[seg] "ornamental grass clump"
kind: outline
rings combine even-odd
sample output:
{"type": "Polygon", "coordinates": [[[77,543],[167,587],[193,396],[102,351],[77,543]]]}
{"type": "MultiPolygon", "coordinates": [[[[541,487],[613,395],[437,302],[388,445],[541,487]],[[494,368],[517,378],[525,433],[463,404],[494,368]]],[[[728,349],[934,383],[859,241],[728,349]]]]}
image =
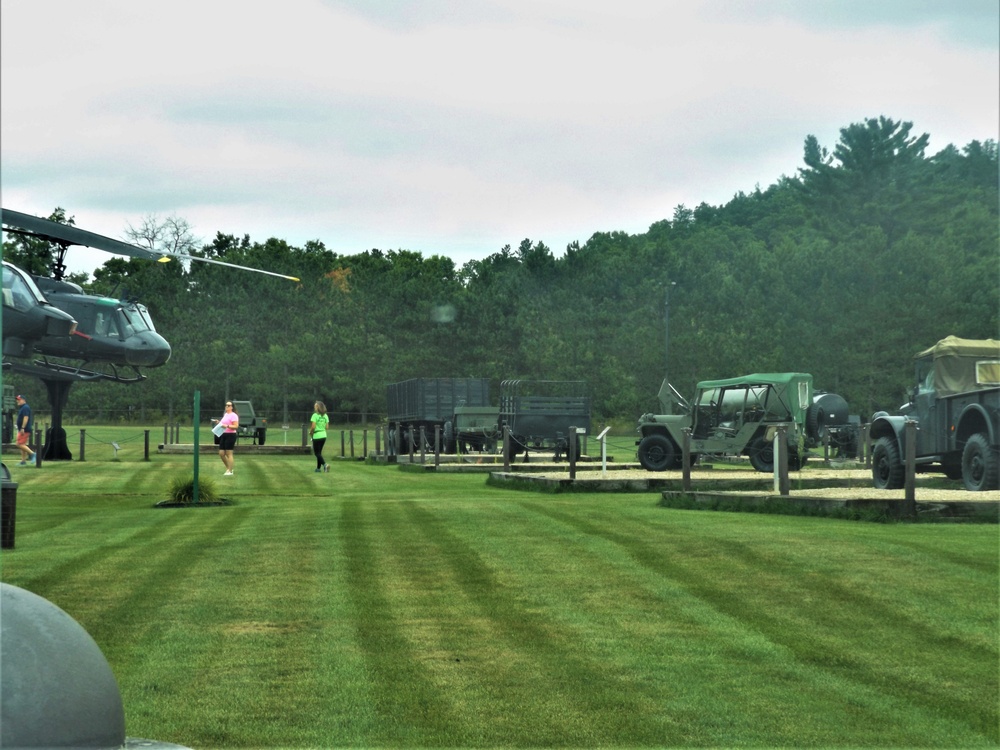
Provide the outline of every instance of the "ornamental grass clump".
{"type": "MultiPolygon", "coordinates": [[[[193,475],[185,478],[179,477],[174,479],[171,484],[169,494],[169,502],[180,504],[192,504],[194,500],[194,480],[193,475]]],[[[198,503],[213,503],[219,500],[218,491],[213,481],[209,479],[200,479],[198,483],[198,503]]]]}

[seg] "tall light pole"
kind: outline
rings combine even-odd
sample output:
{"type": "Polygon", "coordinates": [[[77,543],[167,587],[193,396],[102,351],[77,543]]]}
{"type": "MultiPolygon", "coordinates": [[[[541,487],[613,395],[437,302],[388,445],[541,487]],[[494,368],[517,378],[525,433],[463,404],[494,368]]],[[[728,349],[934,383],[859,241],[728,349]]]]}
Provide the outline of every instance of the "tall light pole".
{"type": "Polygon", "coordinates": [[[665,365],[664,378],[665,382],[669,384],[669,326],[670,296],[671,288],[676,286],[676,282],[670,282],[665,285],[666,289],[665,294],[665,365]]]}

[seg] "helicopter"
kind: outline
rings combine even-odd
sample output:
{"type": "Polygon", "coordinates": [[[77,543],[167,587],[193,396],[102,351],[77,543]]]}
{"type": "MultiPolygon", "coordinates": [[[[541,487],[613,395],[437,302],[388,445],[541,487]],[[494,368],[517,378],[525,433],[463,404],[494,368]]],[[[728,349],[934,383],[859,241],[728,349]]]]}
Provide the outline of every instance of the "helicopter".
{"type": "MultiPolygon", "coordinates": [[[[75,373],[79,379],[107,379],[119,382],[131,382],[145,378],[140,368],[160,367],[168,362],[171,352],[170,345],[156,330],[147,308],[135,300],[121,300],[84,293],[80,286],[64,280],[66,252],[70,246],[81,245],[129,257],[167,261],[176,258],[195,260],[297,281],[296,277],[185,254],[171,254],[140,247],[64,224],[2,208],[2,222],[6,232],[40,238],[57,245],[50,278],[31,276],[36,290],[32,314],[36,317],[55,308],[76,320],[76,331],[42,331],[13,314],[8,322],[6,300],[3,339],[5,356],[31,357],[34,353],[78,361],[80,365],[64,365],[45,359],[34,364],[56,371],[75,373]]],[[[23,279],[26,273],[5,261],[4,266],[5,289],[8,276],[23,279]]]]}
{"type": "Polygon", "coordinates": [[[2,208],[1,213],[4,232],[40,238],[56,245],[50,278],[33,276],[8,261],[3,261],[3,368],[39,377],[47,387],[52,411],[52,431],[56,436],[55,451],[47,450],[46,458],[70,458],[61,426],[62,413],[72,382],[102,380],[130,383],[146,379],[142,369],[162,366],[170,359],[170,344],[156,331],[147,307],[134,300],[121,300],[84,293],[80,286],[64,280],[66,251],[73,245],[90,247],[118,255],[164,262],[175,259],[199,261],[299,281],[297,277],[186,254],[162,252],[133,245],[61,223],[2,208]]]}
{"type": "Polygon", "coordinates": [[[4,326],[3,356],[25,357],[31,356],[35,346],[72,336],[76,331],[77,323],[73,316],[50,303],[36,284],[32,276],[5,260],[3,264],[2,293],[3,319],[4,326]]]}

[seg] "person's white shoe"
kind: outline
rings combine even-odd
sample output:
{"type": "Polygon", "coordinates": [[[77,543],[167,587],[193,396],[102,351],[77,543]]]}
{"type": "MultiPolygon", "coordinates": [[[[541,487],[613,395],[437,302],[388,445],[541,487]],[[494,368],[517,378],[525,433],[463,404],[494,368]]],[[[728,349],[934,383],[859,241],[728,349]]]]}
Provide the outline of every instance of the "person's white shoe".
{"type": "Polygon", "coordinates": [[[226,471],[224,474],[224,476],[228,476],[233,475],[233,471],[229,470],[231,471],[226,471]]]}

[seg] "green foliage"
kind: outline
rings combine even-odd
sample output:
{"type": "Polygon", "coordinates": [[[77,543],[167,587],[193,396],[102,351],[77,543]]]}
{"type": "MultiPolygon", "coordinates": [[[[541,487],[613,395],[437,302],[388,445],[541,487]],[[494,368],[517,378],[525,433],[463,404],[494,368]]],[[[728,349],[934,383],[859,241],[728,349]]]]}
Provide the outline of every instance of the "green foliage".
{"type": "Polygon", "coordinates": [[[800,174],[734,197],[723,206],[680,207],[639,235],[602,231],[556,255],[543,242],[526,240],[458,268],[447,258],[410,251],[373,249],[341,257],[314,241],[299,249],[273,237],[264,242],[221,234],[199,251],[204,256],[300,276],[300,284],[207,265],[111,260],[95,272],[94,291],[126,290],[149,305],[159,330],[173,346],[172,360],[133,388],[92,384],[74,389],[66,413],[118,404],[175,415],[188,413],[192,391],[199,389],[207,409],[229,397],[248,398],[274,421],[323,399],[330,410],[367,423],[385,412],[385,384],[414,377],[470,377],[587,380],[596,419],[633,419],[654,406],[665,367],[678,390],[689,396],[698,380],[763,371],[811,371],[818,388],[840,393],[863,419],[877,409],[896,409],[910,384],[912,354],[949,334],[975,339],[1000,336],[1000,249],[997,143],[976,141],[926,156],[927,134],[915,134],[912,123],[879,117],[848,125],[832,147],[807,136],[800,174]],[[668,333],[664,309],[665,289],[672,288],[668,333]]]}

